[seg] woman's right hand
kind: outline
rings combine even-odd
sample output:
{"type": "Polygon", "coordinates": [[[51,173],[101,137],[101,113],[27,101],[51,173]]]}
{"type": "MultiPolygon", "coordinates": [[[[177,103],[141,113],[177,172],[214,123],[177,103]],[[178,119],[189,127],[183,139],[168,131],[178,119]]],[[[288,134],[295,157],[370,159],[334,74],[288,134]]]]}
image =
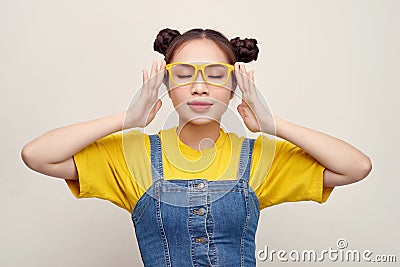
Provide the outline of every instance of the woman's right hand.
{"type": "Polygon", "coordinates": [[[156,114],[161,107],[162,103],[158,96],[158,91],[162,82],[164,78],[166,62],[162,60],[158,68],[158,63],[155,59],[152,64],[151,72],[149,77],[147,70],[142,70],[143,78],[143,84],[140,93],[139,97],[131,104],[126,112],[125,117],[123,128],[126,129],[138,127],[143,128],[147,126],[154,118],[156,114]]]}
{"type": "Polygon", "coordinates": [[[110,134],[123,130],[123,128],[144,127],[150,123],[161,106],[161,102],[158,98],[158,90],[164,78],[165,62],[161,62],[160,68],[158,68],[158,62],[154,61],[152,67],[150,78],[146,70],[143,70],[143,84],[140,95],[127,111],[105,117],[57,128],[47,132],[31,141],[24,146],[21,152],[22,159],[28,167],[36,171],[50,176],[76,180],[78,179],[78,174],[73,157],[78,152],[90,144],[110,134]]]}

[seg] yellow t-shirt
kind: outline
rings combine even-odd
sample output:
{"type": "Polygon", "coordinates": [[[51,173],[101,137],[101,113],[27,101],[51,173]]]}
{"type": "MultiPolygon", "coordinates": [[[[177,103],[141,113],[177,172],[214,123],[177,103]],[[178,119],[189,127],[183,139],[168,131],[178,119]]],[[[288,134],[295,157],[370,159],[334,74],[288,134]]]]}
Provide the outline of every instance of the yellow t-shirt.
{"type": "MultiPolygon", "coordinates": [[[[74,155],[74,159],[78,172],[79,180],[66,180],[68,186],[76,198],[95,197],[108,200],[131,213],[139,199],[152,184],[150,161],[150,144],[148,135],[137,130],[115,133],[102,138],[86,147],[74,155]]],[[[310,200],[322,203],[326,201],[333,188],[323,188],[323,172],[326,168],[300,148],[287,141],[270,138],[264,135],[259,135],[254,144],[249,183],[258,198],[261,209],[284,202],[310,200]]],[[[220,129],[220,134],[213,147],[198,151],[183,143],[179,138],[175,127],[167,130],[162,130],[158,133],[162,144],[162,155],[164,175],[165,179],[189,179],[198,178],[212,180],[236,180],[237,176],[241,145],[244,139],[233,133],[227,133],[220,129]]]]}

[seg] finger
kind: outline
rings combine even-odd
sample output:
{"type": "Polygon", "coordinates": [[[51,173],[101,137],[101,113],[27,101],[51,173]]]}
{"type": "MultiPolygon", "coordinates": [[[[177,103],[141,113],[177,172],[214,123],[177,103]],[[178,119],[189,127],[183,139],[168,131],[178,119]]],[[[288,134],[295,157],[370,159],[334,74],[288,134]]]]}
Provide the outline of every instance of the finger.
{"type": "Polygon", "coordinates": [[[161,84],[163,82],[166,70],[165,69],[166,63],[163,59],[160,64],[159,72],[157,74],[157,78],[156,85],[159,87],[161,84]]]}
{"type": "Polygon", "coordinates": [[[149,122],[153,119],[161,107],[162,106],[162,102],[159,98],[152,108],[149,114],[148,118],[149,122]]]}
{"type": "Polygon", "coordinates": [[[242,73],[244,73],[251,81],[252,76],[254,79],[254,70],[250,71],[247,71],[247,70],[244,64],[240,64],[240,69],[242,73]]]}
{"type": "Polygon", "coordinates": [[[161,101],[159,98],[154,104],[151,109],[150,112],[150,114],[154,114],[157,113],[157,112],[161,107],[162,102],[161,101]]]}
{"type": "Polygon", "coordinates": [[[152,64],[150,77],[149,82],[149,87],[152,92],[153,92],[154,86],[155,88],[157,81],[157,79],[158,78],[154,77],[157,73],[158,67],[158,62],[155,60],[153,60],[152,64]]]}
{"type": "Polygon", "coordinates": [[[254,70],[252,70],[249,74],[250,79],[254,84],[254,70]]]}
{"type": "Polygon", "coordinates": [[[166,61],[164,60],[162,60],[160,64],[160,68],[159,71],[164,71],[166,66],[166,61]]]}
{"type": "Polygon", "coordinates": [[[154,101],[159,98],[158,97],[159,90],[164,79],[164,72],[159,72],[152,78],[151,79],[152,81],[150,82],[151,86],[151,95],[154,99],[154,101]]]}
{"type": "Polygon", "coordinates": [[[245,99],[242,99],[242,103],[241,104],[243,108],[249,107],[249,106],[245,99]]]}
{"type": "Polygon", "coordinates": [[[149,78],[147,70],[143,69],[142,71],[143,75],[143,81],[141,90],[141,94],[145,92],[147,92],[148,84],[148,80],[149,78]]]}
{"type": "Polygon", "coordinates": [[[246,74],[247,77],[248,75],[245,65],[243,64],[245,63],[241,63],[239,66],[240,70],[245,74],[246,74]]]}
{"type": "Polygon", "coordinates": [[[254,71],[253,69],[250,73],[249,71],[249,81],[250,91],[256,95],[257,95],[256,91],[256,87],[254,81],[254,71]]]}
{"type": "Polygon", "coordinates": [[[151,78],[149,78],[149,75],[147,70],[144,69],[142,70],[143,74],[143,82],[141,90],[141,95],[145,94],[146,95],[148,96],[149,92],[149,83],[151,80],[151,78]]]}
{"type": "Polygon", "coordinates": [[[246,87],[246,91],[250,91],[250,87],[251,85],[249,79],[249,74],[246,69],[245,65],[242,62],[240,65],[240,69],[243,74],[243,82],[242,82],[245,89],[246,87]]]}
{"type": "Polygon", "coordinates": [[[243,92],[244,92],[243,83],[243,77],[239,68],[239,64],[237,61],[234,66],[235,68],[235,74],[236,80],[240,90],[243,92]]]}
{"type": "Polygon", "coordinates": [[[145,83],[148,79],[148,74],[147,70],[143,69],[142,71],[143,77],[143,83],[145,83]]]}
{"type": "Polygon", "coordinates": [[[158,62],[155,60],[153,60],[152,64],[151,73],[150,77],[154,76],[157,72],[158,66],[158,62]]]}
{"type": "Polygon", "coordinates": [[[237,109],[242,118],[244,118],[243,108],[241,104],[240,103],[237,107],[237,109]]]}
{"type": "Polygon", "coordinates": [[[158,112],[162,105],[162,101],[159,99],[158,99],[153,109],[154,114],[156,114],[158,112]]]}
{"type": "Polygon", "coordinates": [[[240,104],[237,108],[238,111],[242,118],[245,119],[248,117],[248,108],[246,107],[242,104],[240,104]]]}

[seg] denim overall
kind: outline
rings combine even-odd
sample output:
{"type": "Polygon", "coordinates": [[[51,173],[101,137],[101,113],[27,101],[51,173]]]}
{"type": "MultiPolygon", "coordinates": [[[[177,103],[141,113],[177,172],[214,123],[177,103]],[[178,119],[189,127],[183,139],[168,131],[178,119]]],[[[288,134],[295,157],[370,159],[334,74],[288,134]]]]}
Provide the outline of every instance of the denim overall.
{"type": "Polygon", "coordinates": [[[180,267],[195,266],[224,266],[228,267],[245,266],[256,266],[255,249],[255,237],[259,216],[259,205],[257,196],[248,184],[249,178],[254,139],[245,138],[242,144],[237,179],[232,180],[212,181],[205,179],[173,180],[164,180],[161,144],[159,135],[149,135],[150,139],[152,175],[152,185],[138,201],[132,214],[132,218],[142,259],[146,267],[176,266],[180,267]]]}

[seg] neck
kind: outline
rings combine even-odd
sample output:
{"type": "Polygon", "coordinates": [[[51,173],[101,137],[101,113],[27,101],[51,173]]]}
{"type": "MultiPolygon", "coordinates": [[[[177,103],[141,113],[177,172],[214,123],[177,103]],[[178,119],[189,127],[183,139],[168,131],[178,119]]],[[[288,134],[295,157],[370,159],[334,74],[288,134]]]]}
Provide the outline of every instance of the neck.
{"type": "Polygon", "coordinates": [[[190,123],[185,124],[181,123],[178,127],[177,132],[178,136],[183,143],[187,145],[196,150],[200,150],[213,147],[220,134],[220,123],[215,121],[210,122],[204,125],[198,125],[190,123]]]}

